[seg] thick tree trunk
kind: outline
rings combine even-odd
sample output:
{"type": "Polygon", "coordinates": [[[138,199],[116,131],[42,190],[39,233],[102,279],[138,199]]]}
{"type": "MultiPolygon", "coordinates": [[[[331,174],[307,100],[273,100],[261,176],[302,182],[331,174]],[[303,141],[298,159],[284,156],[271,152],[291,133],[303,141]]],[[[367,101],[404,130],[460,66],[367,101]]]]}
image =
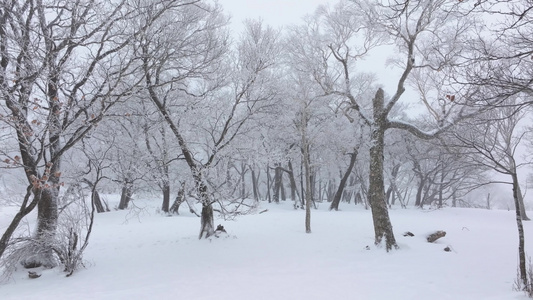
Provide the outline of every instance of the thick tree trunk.
{"type": "Polygon", "coordinates": [[[350,162],[348,167],[345,173],[340,182],[339,186],[331,204],[329,209],[332,210],[338,210],[338,208],[341,198],[342,195],[346,185],[346,183],[352,171],[354,166],[357,159],[357,153],[358,155],[357,149],[354,149],[354,152],[350,154],[350,162]]]}
{"type": "Polygon", "coordinates": [[[386,250],[388,251],[394,248],[398,248],[396,243],[388,213],[388,210],[385,195],[383,177],[383,139],[379,140],[379,138],[376,140],[372,139],[373,146],[370,150],[370,155],[369,200],[373,218],[375,235],[375,244],[377,245],[382,244],[384,238],[386,250]]]}
{"type": "Polygon", "coordinates": [[[34,197],[40,197],[37,209],[38,210],[37,227],[36,234],[32,241],[24,247],[28,248],[30,254],[23,259],[20,263],[26,268],[32,268],[39,267],[52,268],[57,265],[51,245],[57,230],[58,220],[58,196],[56,188],[44,188],[41,190],[34,190],[34,197]]]}
{"type": "Polygon", "coordinates": [[[379,89],[373,101],[374,118],[374,122],[371,135],[370,160],[369,185],[369,200],[373,218],[375,237],[375,244],[380,245],[384,242],[387,251],[398,248],[393,232],[392,225],[390,221],[385,195],[383,169],[384,171],[384,137],[387,126],[386,117],[383,113],[384,97],[383,89],[379,89]]]}

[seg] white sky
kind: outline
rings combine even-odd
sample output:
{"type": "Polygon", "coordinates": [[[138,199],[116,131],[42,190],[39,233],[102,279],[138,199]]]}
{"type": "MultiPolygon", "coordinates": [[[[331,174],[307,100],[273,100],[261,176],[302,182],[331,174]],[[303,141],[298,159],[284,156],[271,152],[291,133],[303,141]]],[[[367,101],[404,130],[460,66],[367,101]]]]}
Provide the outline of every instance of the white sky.
{"type": "Polygon", "coordinates": [[[275,27],[288,25],[301,22],[302,17],[306,15],[314,12],[318,5],[337,2],[332,0],[220,0],[220,3],[226,12],[232,15],[232,28],[239,28],[242,21],[248,18],[254,19],[259,18],[263,19],[265,23],[275,27]]]}
{"type": "MultiPolygon", "coordinates": [[[[285,26],[303,23],[302,19],[305,15],[312,14],[319,5],[334,5],[339,0],[219,0],[225,12],[232,16],[232,23],[231,27],[234,32],[238,34],[242,29],[242,22],[246,19],[254,19],[261,18],[265,23],[274,27],[285,26]]],[[[372,55],[363,61],[361,67],[378,75],[380,84],[384,87],[386,92],[390,94],[394,94],[399,74],[397,70],[392,70],[385,66],[385,62],[391,53],[390,50],[381,50],[375,49],[372,55]]]]}

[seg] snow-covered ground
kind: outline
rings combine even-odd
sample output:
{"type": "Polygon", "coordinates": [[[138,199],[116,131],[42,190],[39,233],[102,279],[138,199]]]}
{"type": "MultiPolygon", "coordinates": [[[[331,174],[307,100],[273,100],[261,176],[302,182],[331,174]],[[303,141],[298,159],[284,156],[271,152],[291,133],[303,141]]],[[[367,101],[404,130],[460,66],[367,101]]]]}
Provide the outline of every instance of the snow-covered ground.
{"type": "MultiPolygon", "coordinates": [[[[371,213],[363,208],[342,204],[342,211],[329,212],[325,203],[312,212],[312,234],[306,234],[304,228],[304,211],[292,209],[291,203],[273,204],[262,203],[260,210],[269,209],[266,213],[243,216],[233,221],[216,220],[216,224],[222,223],[228,232],[228,237],[208,240],[198,240],[199,218],[186,212],[184,207],[182,216],[166,217],[155,212],[160,201],[136,201],[141,210],[115,211],[96,216],[96,226],[85,256],[87,266],[67,278],[60,268],[39,271],[43,275],[37,279],[29,279],[25,270],[17,271],[10,282],[0,285],[0,299],[270,299],[451,299],[455,300],[464,299],[527,299],[523,293],[513,291],[517,262],[517,232],[513,212],[447,208],[435,211],[393,208],[390,213],[397,239],[401,249],[387,254],[384,249],[374,248],[371,213]],[[445,230],[447,235],[432,244],[426,242],[425,236],[436,230],[445,230]],[[415,233],[414,237],[401,236],[406,230],[415,233]],[[448,246],[452,252],[442,250],[448,246]]],[[[533,256],[533,222],[525,222],[527,248],[533,256]]],[[[0,232],[4,231],[10,210],[3,207],[0,211],[0,232]]]]}

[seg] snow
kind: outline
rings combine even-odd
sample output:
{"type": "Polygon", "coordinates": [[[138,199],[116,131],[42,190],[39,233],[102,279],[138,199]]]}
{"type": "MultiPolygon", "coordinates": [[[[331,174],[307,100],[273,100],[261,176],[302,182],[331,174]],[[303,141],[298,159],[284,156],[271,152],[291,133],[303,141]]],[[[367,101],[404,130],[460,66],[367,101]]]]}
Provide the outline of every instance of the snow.
{"type": "MultiPolygon", "coordinates": [[[[341,203],[342,211],[329,212],[326,203],[320,204],[318,210],[312,210],[312,233],[306,235],[304,225],[305,212],[301,210],[293,210],[291,200],[280,204],[261,203],[260,210],[269,209],[266,213],[242,216],[233,221],[216,220],[216,225],[223,224],[228,233],[227,237],[207,240],[197,240],[200,219],[184,211],[181,216],[167,217],[156,212],[160,201],[138,201],[134,202],[139,208],[127,211],[115,211],[97,215],[95,230],[85,254],[86,266],[67,279],[60,268],[48,270],[36,270],[43,275],[37,279],[29,279],[26,270],[21,269],[14,273],[11,281],[0,285],[0,299],[268,299],[485,299],[527,299],[523,293],[513,291],[513,283],[516,276],[518,240],[514,213],[510,211],[498,211],[452,208],[431,211],[427,210],[392,208],[390,215],[400,249],[387,254],[383,248],[374,247],[371,212],[361,207],[341,203]],[[425,235],[442,229],[448,234],[432,244],[426,242],[425,235]],[[406,230],[415,233],[414,237],[401,236],[406,230]],[[442,251],[448,245],[453,252],[442,251]]],[[[533,246],[531,240],[532,222],[525,222],[527,250],[533,246]]],[[[9,208],[2,208],[0,222],[2,233],[8,221],[9,208]]]]}

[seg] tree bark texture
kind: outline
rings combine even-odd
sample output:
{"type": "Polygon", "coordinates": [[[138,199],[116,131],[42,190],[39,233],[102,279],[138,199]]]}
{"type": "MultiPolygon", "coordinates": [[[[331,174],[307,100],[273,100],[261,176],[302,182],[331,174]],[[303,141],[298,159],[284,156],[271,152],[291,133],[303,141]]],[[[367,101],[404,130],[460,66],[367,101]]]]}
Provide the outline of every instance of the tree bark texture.
{"type": "Polygon", "coordinates": [[[380,245],[384,242],[387,251],[398,248],[393,232],[392,225],[390,220],[385,196],[384,181],[384,137],[387,126],[386,116],[383,109],[384,101],[384,92],[379,88],[373,101],[374,117],[374,123],[372,127],[371,139],[370,156],[369,189],[369,200],[373,218],[375,237],[375,244],[380,245]]]}

